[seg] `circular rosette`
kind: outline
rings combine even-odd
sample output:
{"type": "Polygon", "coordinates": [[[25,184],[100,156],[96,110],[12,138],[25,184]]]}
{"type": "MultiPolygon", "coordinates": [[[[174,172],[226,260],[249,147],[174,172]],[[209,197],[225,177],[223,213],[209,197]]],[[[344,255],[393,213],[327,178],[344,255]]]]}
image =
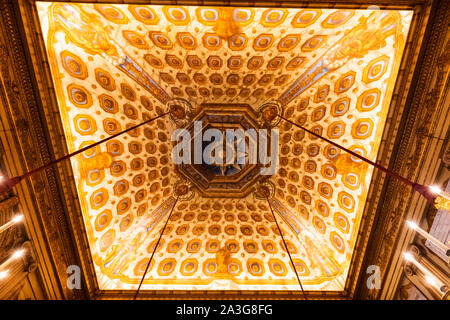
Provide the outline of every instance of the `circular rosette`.
{"type": "Polygon", "coordinates": [[[170,116],[170,117],[175,123],[178,127],[184,127],[189,121],[189,119],[192,113],[192,106],[187,100],[180,98],[176,98],[171,100],[167,103],[167,112],[169,112],[170,116]]]}
{"type": "Polygon", "coordinates": [[[194,191],[191,183],[185,180],[178,180],[174,185],[173,190],[174,196],[178,198],[178,200],[182,201],[186,201],[191,200],[194,196],[194,191]]]}
{"type": "Polygon", "coordinates": [[[283,109],[280,103],[276,101],[272,101],[264,104],[259,108],[258,113],[258,118],[260,119],[262,127],[269,128],[275,127],[279,123],[281,119],[278,115],[282,116],[283,112],[283,109]]]}
{"type": "Polygon", "coordinates": [[[256,199],[261,200],[265,200],[270,199],[274,196],[275,192],[275,186],[272,182],[268,180],[264,180],[257,184],[256,188],[253,194],[256,199]]]}

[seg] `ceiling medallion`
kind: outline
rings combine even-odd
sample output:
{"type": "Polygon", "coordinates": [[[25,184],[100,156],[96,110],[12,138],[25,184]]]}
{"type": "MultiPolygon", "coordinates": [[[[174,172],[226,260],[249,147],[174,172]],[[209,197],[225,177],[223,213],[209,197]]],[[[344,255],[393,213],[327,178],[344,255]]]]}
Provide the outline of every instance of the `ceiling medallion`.
{"type": "MultiPolygon", "coordinates": [[[[231,176],[236,174],[241,171],[248,162],[248,144],[245,143],[242,137],[238,137],[238,138],[232,141],[225,140],[225,147],[218,152],[217,158],[214,158],[211,164],[205,164],[206,167],[216,175],[227,176],[231,176]],[[244,150],[239,150],[238,145],[243,142],[244,142],[245,148],[244,150]]],[[[225,137],[226,133],[226,130],[220,130],[225,137]]],[[[206,147],[206,144],[203,149],[203,151],[206,147]]]]}
{"type": "Polygon", "coordinates": [[[275,101],[271,101],[264,104],[258,109],[258,118],[261,118],[262,126],[262,127],[267,128],[272,128],[276,126],[277,126],[281,119],[278,115],[282,115],[283,114],[283,110],[282,106],[279,102],[275,101]]]}
{"type": "MultiPolygon", "coordinates": [[[[205,197],[232,197],[239,198],[244,197],[253,191],[256,182],[269,176],[261,173],[262,165],[248,157],[256,150],[252,146],[258,146],[257,137],[246,133],[253,131],[259,132],[260,127],[256,118],[256,114],[250,106],[245,104],[202,104],[199,112],[185,128],[188,134],[188,143],[192,150],[189,161],[176,163],[176,169],[179,174],[190,181],[200,192],[205,197]],[[216,141],[205,137],[211,130],[221,134],[222,140],[216,141]],[[237,136],[230,137],[228,132],[234,132],[237,136]],[[200,139],[200,150],[195,149],[200,139]],[[206,157],[205,154],[212,154],[214,157],[206,157]],[[238,132],[243,132],[245,136],[239,136],[238,132]],[[216,144],[222,148],[211,148],[216,144]]],[[[269,131],[267,140],[271,143],[271,132],[269,131]]]]}
{"type": "Polygon", "coordinates": [[[275,185],[270,180],[266,179],[259,182],[255,189],[255,191],[253,194],[256,199],[261,200],[265,200],[273,198],[273,197],[275,193],[275,185]]]}
{"type": "Polygon", "coordinates": [[[179,180],[175,182],[173,189],[174,196],[180,201],[187,201],[191,200],[194,196],[194,193],[192,185],[189,181],[183,180],[179,180]]]}
{"type": "Polygon", "coordinates": [[[180,98],[175,98],[167,102],[167,112],[169,112],[171,120],[179,127],[184,127],[189,121],[192,115],[192,111],[193,109],[191,103],[184,99],[180,98]]]}

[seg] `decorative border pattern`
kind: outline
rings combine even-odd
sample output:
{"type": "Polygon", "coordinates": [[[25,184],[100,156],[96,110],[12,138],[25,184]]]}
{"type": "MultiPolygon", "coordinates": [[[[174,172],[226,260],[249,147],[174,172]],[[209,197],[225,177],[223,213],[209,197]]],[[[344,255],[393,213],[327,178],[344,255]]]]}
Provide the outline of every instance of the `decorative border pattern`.
{"type": "MultiPolygon", "coordinates": [[[[48,64],[46,67],[43,51],[43,40],[35,33],[37,29],[37,16],[33,1],[20,0],[20,7],[29,47],[23,43],[19,19],[15,13],[13,0],[2,2],[0,9],[2,20],[1,26],[3,50],[1,71],[6,90],[7,98],[2,97],[2,103],[7,102],[11,125],[16,128],[18,145],[21,156],[20,162],[32,168],[49,161],[53,153],[60,157],[66,150],[59,138],[62,134],[62,128],[57,117],[41,118],[41,112],[46,115],[54,113],[57,108],[56,100],[52,92],[48,64]],[[30,67],[24,52],[30,51],[33,67],[30,67]],[[52,141],[47,141],[45,133],[48,129],[52,141]],[[31,72],[36,73],[36,85],[31,72]]],[[[29,192],[35,196],[35,206],[39,210],[50,250],[52,254],[60,283],[66,299],[101,298],[127,298],[128,292],[99,292],[96,288],[96,282],[87,247],[86,235],[82,233],[81,224],[74,183],[69,165],[59,168],[59,177],[51,170],[36,176],[27,186],[29,192]],[[82,291],[65,289],[66,266],[80,263],[82,264],[88,290],[82,291]],[[74,240],[79,252],[75,252],[74,240]]],[[[394,134],[389,134],[390,140],[398,139],[396,151],[389,149],[391,141],[385,141],[380,152],[380,159],[390,159],[390,155],[396,152],[396,157],[391,161],[393,169],[401,173],[406,169],[410,177],[415,176],[417,168],[423,156],[423,148],[419,141],[415,149],[411,137],[418,122],[417,116],[421,115],[425,121],[426,107],[423,103],[426,85],[435,70],[435,57],[444,26],[448,23],[449,4],[441,4],[425,54],[425,64],[420,68],[421,76],[411,104],[407,112],[399,112],[406,103],[405,99],[394,99],[395,111],[400,114],[392,120],[390,128],[394,134]],[[409,156],[408,150],[419,150],[405,169],[406,160],[409,156]],[[405,124],[399,131],[400,115],[405,117],[405,124]]],[[[407,189],[399,188],[396,182],[387,181],[383,198],[380,198],[384,178],[379,174],[375,174],[369,194],[370,203],[364,214],[364,220],[361,230],[367,230],[365,234],[360,234],[356,249],[367,253],[363,265],[378,264],[383,269],[389,262],[399,227],[400,220],[404,213],[411,194],[407,189]],[[381,222],[378,226],[386,226],[383,230],[371,228],[375,217],[381,222]],[[384,205],[377,210],[377,204],[380,200],[384,205]]],[[[362,255],[355,255],[347,284],[348,292],[344,294],[330,292],[326,296],[315,292],[310,298],[344,299],[356,296],[360,299],[367,298],[376,298],[378,293],[365,290],[365,275],[361,271],[361,263],[362,255]],[[354,286],[357,282],[356,293],[354,286]]],[[[420,46],[415,48],[424,28],[420,26],[426,18],[430,1],[399,0],[395,2],[395,7],[414,8],[421,12],[420,19],[415,17],[406,50],[408,54],[404,61],[410,62],[417,54],[420,46]]],[[[259,298],[273,298],[274,292],[218,292],[196,292],[195,298],[259,298]]],[[[189,298],[190,292],[154,292],[142,292],[142,298],[189,298]]],[[[284,299],[297,299],[302,297],[296,292],[284,292],[277,298],[284,299]]],[[[403,75],[412,74],[414,64],[407,64],[403,70],[403,75]]],[[[405,90],[404,80],[398,79],[396,94],[400,88],[405,90]]],[[[295,7],[308,5],[308,3],[285,1],[295,7]]],[[[337,6],[351,3],[351,1],[335,1],[337,6]]],[[[272,2],[266,6],[275,6],[272,2]]],[[[319,2],[312,6],[320,6],[319,2]]],[[[217,4],[227,5],[223,2],[217,4]]]]}

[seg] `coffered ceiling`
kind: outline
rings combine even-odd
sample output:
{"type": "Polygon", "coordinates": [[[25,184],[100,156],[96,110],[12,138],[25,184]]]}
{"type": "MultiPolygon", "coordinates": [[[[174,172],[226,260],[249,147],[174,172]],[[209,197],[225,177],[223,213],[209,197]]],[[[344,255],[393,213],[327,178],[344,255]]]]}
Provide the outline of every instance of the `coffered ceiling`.
{"type": "MultiPolygon", "coordinates": [[[[37,7],[68,147],[71,152],[112,135],[166,111],[168,102],[181,97],[191,105],[193,115],[228,113],[248,118],[250,123],[258,125],[258,110],[265,102],[276,101],[282,108],[284,116],[372,160],[376,158],[412,15],[410,11],[251,8],[176,6],[113,5],[38,2],[37,7]]],[[[227,189],[211,192],[173,164],[171,134],[178,127],[189,127],[191,122],[176,123],[166,116],[71,159],[84,221],[100,289],[136,289],[166,218],[175,202],[174,188],[185,185],[189,190],[177,203],[143,285],[143,289],[196,290],[298,290],[298,284],[266,200],[258,196],[257,187],[263,184],[272,191],[271,202],[305,290],[341,291],[344,287],[373,170],[362,162],[282,121],[277,125],[280,135],[278,172],[267,179],[248,180],[245,190],[231,198],[227,189]]],[[[220,174],[233,179],[234,174],[220,174]]]]}

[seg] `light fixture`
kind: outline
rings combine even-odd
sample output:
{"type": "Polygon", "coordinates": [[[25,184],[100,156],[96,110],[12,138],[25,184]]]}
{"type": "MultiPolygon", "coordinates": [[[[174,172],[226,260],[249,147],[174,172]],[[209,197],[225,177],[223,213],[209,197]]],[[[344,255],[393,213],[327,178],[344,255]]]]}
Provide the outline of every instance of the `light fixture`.
{"type": "Polygon", "coordinates": [[[25,250],[23,249],[21,249],[13,253],[13,256],[12,254],[11,258],[16,259],[17,259],[23,256],[25,250]]]}
{"type": "Polygon", "coordinates": [[[429,186],[430,190],[435,194],[440,196],[441,197],[445,198],[446,200],[450,200],[450,194],[444,191],[440,188],[436,186],[429,186]]]}
{"type": "Polygon", "coordinates": [[[8,274],[8,270],[4,270],[6,271],[0,271],[0,280],[6,278],[8,274]]]}
{"type": "Polygon", "coordinates": [[[407,221],[407,225],[412,229],[415,230],[419,227],[418,226],[415,222],[409,221],[407,221]]]}
{"type": "Polygon", "coordinates": [[[0,227],[0,233],[6,230],[12,226],[13,225],[22,221],[23,219],[23,215],[21,214],[14,217],[7,223],[1,226],[0,227]]]}
{"type": "Polygon", "coordinates": [[[436,194],[439,194],[439,196],[441,192],[442,192],[440,188],[436,186],[431,186],[429,187],[432,192],[436,194]]]}
{"type": "Polygon", "coordinates": [[[423,274],[425,279],[428,284],[442,292],[446,290],[446,288],[444,284],[440,281],[427,269],[418,262],[411,253],[407,252],[404,252],[403,255],[405,259],[406,260],[416,266],[423,274]]]}
{"type": "Polygon", "coordinates": [[[23,219],[23,215],[21,214],[16,216],[11,220],[15,223],[17,223],[22,221],[23,219]]]}
{"type": "Polygon", "coordinates": [[[432,243],[442,251],[447,255],[445,256],[450,256],[450,247],[449,247],[440,241],[436,238],[425,231],[418,226],[415,222],[411,221],[406,221],[407,225],[418,233],[420,234],[432,243]]]}
{"type": "Polygon", "coordinates": [[[407,252],[404,252],[403,255],[405,259],[406,260],[410,262],[416,261],[415,260],[413,256],[411,256],[413,255],[407,252]]]}
{"type": "Polygon", "coordinates": [[[425,279],[427,283],[441,292],[445,292],[447,288],[444,284],[433,276],[431,275],[427,275],[426,274],[425,279]]]}
{"type": "Polygon", "coordinates": [[[437,286],[438,286],[437,282],[435,278],[429,275],[427,275],[426,274],[425,279],[427,282],[429,284],[436,287],[437,286]]]}
{"type": "Polygon", "coordinates": [[[24,249],[20,249],[16,251],[11,255],[11,257],[7,259],[4,263],[0,265],[0,270],[2,270],[6,268],[12,261],[20,258],[24,255],[25,251],[24,249]]]}

